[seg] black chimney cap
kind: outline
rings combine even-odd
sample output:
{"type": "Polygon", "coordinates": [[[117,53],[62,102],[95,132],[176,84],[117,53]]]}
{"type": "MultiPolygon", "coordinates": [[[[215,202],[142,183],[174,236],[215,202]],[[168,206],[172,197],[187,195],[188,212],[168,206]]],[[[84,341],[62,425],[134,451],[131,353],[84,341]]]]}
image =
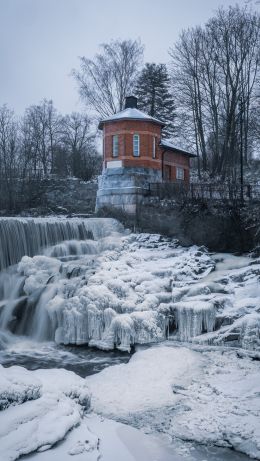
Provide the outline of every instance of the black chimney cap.
{"type": "Polygon", "coordinates": [[[137,98],[134,96],[127,96],[125,99],[125,109],[130,108],[137,108],[137,98]]]}

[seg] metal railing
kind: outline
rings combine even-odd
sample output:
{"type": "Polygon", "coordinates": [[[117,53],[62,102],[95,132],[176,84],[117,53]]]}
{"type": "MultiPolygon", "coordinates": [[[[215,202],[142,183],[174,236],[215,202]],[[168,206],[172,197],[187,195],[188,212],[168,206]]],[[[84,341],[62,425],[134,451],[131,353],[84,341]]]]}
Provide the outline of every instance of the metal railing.
{"type": "Polygon", "coordinates": [[[158,197],[161,199],[177,199],[197,201],[229,201],[231,202],[244,200],[245,201],[260,201],[260,184],[244,184],[242,191],[239,184],[229,184],[223,183],[223,184],[197,183],[184,184],[179,182],[164,182],[162,183],[150,183],[147,194],[151,196],[158,197]]]}

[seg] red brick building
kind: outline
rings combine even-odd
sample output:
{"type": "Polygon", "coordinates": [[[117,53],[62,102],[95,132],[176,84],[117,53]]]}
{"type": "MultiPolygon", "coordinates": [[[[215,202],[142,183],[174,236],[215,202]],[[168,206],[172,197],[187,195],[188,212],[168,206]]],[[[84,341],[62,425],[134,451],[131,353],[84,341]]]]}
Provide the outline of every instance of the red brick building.
{"type": "Polygon", "coordinates": [[[100,180],[97,204],[97,209],[104,205],[121,206],[129,208],[128,200],[133,202],[137,200],[136,195],[142,196],[141,189],[146,187],[149,182],[175,181],[183,183],[189,183],[190,158],[194,155],[176,147],[162,138],[162,129],[165,123],[142,112],[137,109],[137,99],[132,96],[126,98],[126,105],[124,110],[103,120],[99,124],[99,129],[103,130],[103,172],[100,180]],[[119,196],[128,195],[128,197],[120,198],[119,196]]]}
{"type": "Polygon", "coordinates": [[[177,148],[168,141],[162,140],[161,133],[164,123],[147,115],[137,109],[137,99],[134,97],[128,97],[126,103],[126,109],[100,122],[99,129],[103,129],[103,146],[104,168],[111,168],[115,165],[119,165],[122,167],[146,168],[160,171],[162,179],[170,181],[182,181],[189,182],[190,157],[194,157],[194,155],[181,149],[177,148]]]}

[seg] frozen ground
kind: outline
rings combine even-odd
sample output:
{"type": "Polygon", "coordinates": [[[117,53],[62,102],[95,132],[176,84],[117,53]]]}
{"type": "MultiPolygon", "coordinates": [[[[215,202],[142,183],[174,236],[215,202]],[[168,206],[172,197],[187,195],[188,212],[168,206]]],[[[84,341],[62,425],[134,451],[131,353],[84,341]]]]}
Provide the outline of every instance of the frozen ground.
{"type": "Polygon", "coordinates": [[[48,448],[63,439],[67,432],[79,424],[85,412],[90,408],[90,394],[84,379],[71,372],[63,370],[39,370],[32,372],[20,367],[0,368],[0,386],[1,400],[3,409],[0,413],[0,461],[11,461],[31,452],[48,448]]]}
{"type": "Polygon", "coordinates": [[[46,370],[28,371],[21,367],[0,368],[1,398],[4,403],[0,412],[0,461],[13,461],[23,455],[29,460],[42,461],[96,461],[100,460],[109,461],[119,460],[130,461],[247,461],[247,457],[227,449],[231,447],[256,459],[260,459],[260,446],[259,421],[260,415],[259,364],[248,357],[238,358],[236,351],[216,348],[211,350],[199,345],[195,350],[168,342],[148,349],[141,349],[131,358],[129,363],[111,366],[99,373],[84,379],[66,370],[46,370]]]}
{"type": "Polygon", "coordinates": [[[107,368],[100,373],[86,379],[92,394],[92,409],[100,414],[144,429],[148,432],[162,432],[175,438],[190,441],[194,441],[207,445],[213,444],[222,447],[229,447],[247,454],[256,459],[260,459],[260,375],[259,362],[246,357],[239,358],[236,351],[225,349],[221,350],[203,349],[197,351],[182,347],[176,347],[170,343],[165,346],[159,346],[137,352],[128,363],[107,368]]]}

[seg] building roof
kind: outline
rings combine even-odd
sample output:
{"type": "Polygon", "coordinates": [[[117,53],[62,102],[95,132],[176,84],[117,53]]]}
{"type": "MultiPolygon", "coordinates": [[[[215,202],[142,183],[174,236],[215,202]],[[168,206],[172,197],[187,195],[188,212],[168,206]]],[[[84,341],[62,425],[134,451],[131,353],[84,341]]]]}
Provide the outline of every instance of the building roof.
{"type": "Polygon", "coordinates": [[[103,127],[104,123],[112,121],[123,120],[132,120],[149,121],[153,122],[162,126],[165,124],[161,121],[148,115],[141,111],[136,108],[127,108],[123,110],[113,115],[112,115],[105,119],[101,120],[98,127],[99,129],[103,129],[103,127]]]}
{"type": "Polygon", "coordinates": [[[175,146],[169,141],[165,139],[166,140],[161,140],[160,145],[162,147],[166,150],[172,151],[173,152],[182,154],[186,155],[190,157],[196,157],[196,155],[186,151],[180,148],[175,146]]]}

